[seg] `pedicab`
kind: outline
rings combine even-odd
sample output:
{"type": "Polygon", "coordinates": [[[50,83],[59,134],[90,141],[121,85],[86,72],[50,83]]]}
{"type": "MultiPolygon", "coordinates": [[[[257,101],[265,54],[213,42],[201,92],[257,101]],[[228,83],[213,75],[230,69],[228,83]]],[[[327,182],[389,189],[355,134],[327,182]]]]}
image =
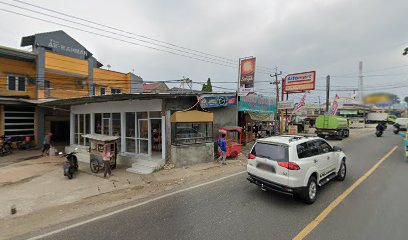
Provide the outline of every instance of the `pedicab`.
{"type": "Polygon", "coordinates": [[[90,166],[91,172],[97,173],[104,168],[103,157],[104,148],[107,143],[110,150],[111,157],[110,161],[111,169],[116,169],[117,149],[117,143],[120,136],[111,136],[99,134],[86,134],[82,137],[89,139],[90,166]]]}
{"type": "MultiPolygon", "coordinates": [[[[228,126],[220,128],[219,129],[220,137],[221,139],[221,134],[225,134],[226,135],[225,139],[227,144],[227,148],[226,157],[232,157],[237,158],[237,156],[241,153],[242,139],[242,128],[237,126],[228,126]]],[[[218,148],[218,156],[220,156],[221,152],[218,148]]]]}

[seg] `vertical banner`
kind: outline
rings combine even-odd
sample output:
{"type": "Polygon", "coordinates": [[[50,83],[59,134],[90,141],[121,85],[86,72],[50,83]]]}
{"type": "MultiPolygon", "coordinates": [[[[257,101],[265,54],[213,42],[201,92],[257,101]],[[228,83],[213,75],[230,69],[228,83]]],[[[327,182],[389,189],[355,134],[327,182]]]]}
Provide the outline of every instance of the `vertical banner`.
{"type": "Polygon", "coordinates": [[[332,115],[336,115],[336,114],[338,110],[338,101],[339,97],[337,93],[334,99],[331,107],[330,110],[329,114],[332,115]]]}
{"type": "Polygon", "coordinates": [[[239,91],[242,95],[246,95],[249,93],[254,92],[254,87],[255,67],[255,62],[256,58],[252,58],[242,59],[240,61],[240,72],[239,87],[239,91]]]}

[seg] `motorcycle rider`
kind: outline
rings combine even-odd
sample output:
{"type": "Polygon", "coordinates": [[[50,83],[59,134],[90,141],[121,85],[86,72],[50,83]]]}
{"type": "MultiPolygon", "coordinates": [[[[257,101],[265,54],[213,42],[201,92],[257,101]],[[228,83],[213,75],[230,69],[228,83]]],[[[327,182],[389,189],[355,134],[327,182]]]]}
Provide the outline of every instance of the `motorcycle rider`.
{"type": "Polygon", "coordinates": [[[381,122],[380,121],[376,127],[376,130],[380,132],[383,132],[385,130],[384,123],[381,122]]]}

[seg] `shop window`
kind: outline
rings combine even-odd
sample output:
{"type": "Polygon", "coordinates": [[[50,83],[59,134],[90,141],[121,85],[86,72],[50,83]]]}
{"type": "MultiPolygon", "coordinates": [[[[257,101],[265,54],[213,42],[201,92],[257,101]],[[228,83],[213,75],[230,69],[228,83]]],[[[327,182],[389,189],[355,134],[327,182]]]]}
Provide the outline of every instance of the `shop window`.
{"type": "Polygon", "coordinates": [[[115,88],[111,88],[111,94],[120,94],[121,93],[121,89],[115,88]]]}
{"type": "Polygon", "coordinates": [[[26,90],[26,77],[22,76],[12,75],[8,75],[7,77],[8,81],[7,82],[8,86],[8,90],[11,91],[18,91],[25,92],[26,90]]]}
{"type": "Polygon", "coordinates": [[[94,127],[95,133],[100,134],[102,133],[102,114],[100,113],[95,113],[94,118],[95,116],[95,124],[94,122],[95,126],[94,127]]]}
{"type": "Polygon", "coordinates": [[[172,145],[184,145],[204,143],[213,141],[213,122],[201,122],[185,123],[177,122],[172,124],[172,145]]]}
{"type": "Polygon", "coordinates": [[[135,117],[136,117],[134,112],[127,112],[126,115],[126,139],[126,150],[124,151],[131,153],[136,153],[136,140],[135,121],[135,117]]]}
{"type": "Polygon", "coordinates": [[[106,93],[106,87],[100,87],[100,95],[105,95],[106,93]]]}
{"type": "Polygon", "coordinates": [[[90,114],[75,114],[74,117],[74,144],[87,146],[89,144],[88,139],[84,138],[83,137],[84,134],[89,134],[90,132],[90,114]]]}

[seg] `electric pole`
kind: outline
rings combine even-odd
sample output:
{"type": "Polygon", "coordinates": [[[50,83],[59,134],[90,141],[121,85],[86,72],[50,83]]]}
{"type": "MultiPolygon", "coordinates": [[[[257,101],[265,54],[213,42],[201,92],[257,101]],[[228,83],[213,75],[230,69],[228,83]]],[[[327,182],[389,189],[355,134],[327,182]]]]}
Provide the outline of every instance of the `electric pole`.
{"type": "Polygon", "coordinates": [[[278,108],[279,96],[279,85],[280,81],[278,80],[278,76],[282,75],[282,71],[277,72],[277,67],[275,67],[275,73],[274,75],[270,74],[271,77],[275,77],[275,81],[272,83],[276,85],[276,109],[275,118],[279,123],[280,125],[278,108]]]}
{"type": "Polygon", "coordinates": [[[327,114],[329,110],[330,101],[329,97],[330,99],[330,75],[327,75],[326,80],[326,110],[325,114],[327,114]]]}

